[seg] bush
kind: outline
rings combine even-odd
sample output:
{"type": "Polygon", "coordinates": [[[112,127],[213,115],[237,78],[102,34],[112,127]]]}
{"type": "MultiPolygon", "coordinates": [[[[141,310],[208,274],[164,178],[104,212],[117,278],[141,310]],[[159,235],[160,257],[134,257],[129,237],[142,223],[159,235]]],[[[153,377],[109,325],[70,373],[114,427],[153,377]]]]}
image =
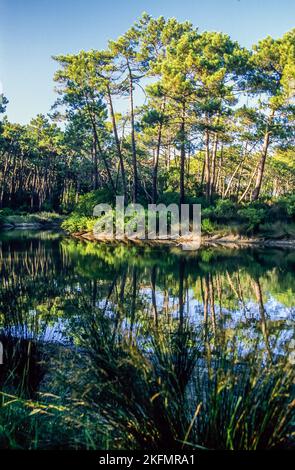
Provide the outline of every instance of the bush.
{"type": "Polygon", "coordinates": [[[228,199],[219,199],[216,204],[215,213],[216,217],[219,219],[228,220],[234,218],[236,215],[236,203],[228,199]]]}
{"type": "Polygon", "coordinates": [[[212,221],[223,222],[227,222],[234,219],[236,217],[237,211],[236,203],[228,199],[218,199],[215,206],[205,207],[202,211],[202,216],[211,220],[212,221]]]}
{"type": "Polygon", "coordinates": [[[115,194],[106,188],[105,190],[95,190],[80,196],[79,200],[74,212],[83,216],[92,216],[93,212],[93,208],[98,204],[102,203],[106,203],[110,204],[114,203],[115,194]]]}
{"type": "Polygon", "coordinates": [[[168,191],[166,192],[165,192],[159,196],[157,204],[161,204],[160,203],[167,205],[174,204],[179,204],[179,199],[180,197],[178,192],[168,191]]]}
{"type": "Polygon", "coordinates": [[[293,195],[286,198],[286,204],[287,212],[290,217],[295,218],[295,195],[293,195]]]}
{"type": "Polygon", "coordinates": [[[0,216],[4,217],[8,216],[16,214],[15,213],[15,211],[13,209],[9,208],[4,208],[0,210],[0,216]]]}
{"type": "Polygon", "coordinates": [[[276,204],[278,206],[285,212],[287,216],[294,219],[295,217],[295,196],[293,193],[292,195],[286,196],[279,199],[276,204]]]}
{"type": "Polygon", "coordinates": [[[74,213],[66,219],[61,225],[61,228],[65,230],[70,233],[73,233],[83,231],[89,231],[93,230],[93,229],[96,219],[89,217],[81,216],[80,214],[74,213]]]}
{"type": "Polygon", "coordinates": [[[202,209],[201,213],[203,218],[206,219],[214,220],[215,212],[214,208],[210,207],[208,207],[203,209],[202,209]]]}
{"type": "Polygon", "coordinates": [[[247,229],[250,231],[256,230],[260,223],[262,223],[265,219],[265,210],[261,208],[256,208],[252,206],[246,206],[238,211],[239,218],[240,216],[242,220],[243,221],[247,223],[247,229]]]}
{"type": "Polygon", "coordinates": [[[202,232],[210,234],[214,232],[216,227],[215,226],[215,225],[210,219],[206,218],[202,220],[201,225],[202,232]]]}
{"type": "Polygon", "coordinates": [[[52,212],[54,210],[53,207],[53,202],[51,201],[44,201],[44,203],[42,205],[42,209],[47,212],[52,212]]]}
{"type": "Polygon", "coordinates": [[[271,239],[279,240],[282,239],[291,239],[295,237],[295,224],[293,223],[285,223],[281,221],[277,221],[269,223],[261,224],[259,226],[259,232],[265,237],[271,239]]]}

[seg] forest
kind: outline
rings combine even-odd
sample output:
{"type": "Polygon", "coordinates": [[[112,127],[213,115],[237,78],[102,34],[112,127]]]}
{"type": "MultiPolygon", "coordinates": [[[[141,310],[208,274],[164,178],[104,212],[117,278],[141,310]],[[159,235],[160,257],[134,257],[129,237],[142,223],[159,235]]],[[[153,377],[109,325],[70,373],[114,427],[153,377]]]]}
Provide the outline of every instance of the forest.
{"type": "MultiPolygon", "coordinates": [[[[274,220],[292,221],[295,213],[294,187],[295,183],[294,147],[295,37],[294,29],[275,39],[269,36],[257,43],[249,50],[221,32],[200,31],[189,22],[179,22],[175,19],[154,18],[144,13],[124,35],[109,41],[107,50],[81,51],[77,54],[66,54],[52,57],[58,66],[54,78],[57,99],[47,115],[38,115],[26,125],[9,122],[4,115],[8,99],[2,96],[0,134],[0,202],[2,218],[16,211],[22,213],[43,211],[69,214],[86,201],[93,207],[97,201],[112,202],[115,194],[125,195],[126,201],[149,203],[201,203],[203,208],[204,230],[213,231],[216,220],[235,216],[238,222],[253,230],[260,224],[268,226],[274,220]]],[[[80,211],[80,221],[67,226],[73,229],[83,228],[83,217],[91,214],[80,211]]]]}
{"type": "MultiPolygon", "coordinates": [[[[223,32],[201,30],[190,22],[144,14],[119,38],[110,38],[117,30],[111,16],[111,27],[107,25],[108,4],[83,0],[79,17],[76,10],[78,2],[57,2],[58,16],[50,21],[56,6],[51,2],[25,2],[26,43],[34,47],[35,27],[41,40],[35,51],[45,57],[53,36],[64,53],[54,54],[50,48],[54,97],[46,114],[39,114],[26,124],[10,122],[10,108],[15,99],[5,92],[0,100],[0,449],[92,451],[142,451],[152,454],[185,454],[207,459],[211,450],[295,450],[294,339],[295,207],[295,28],[277,37],[268,36],[247,48],[223,32]],[[128,235],[119,240],[95,238],[94,207],[100,203],[109,203],[111,215],[115,212],[116,196],[124,196],[126,203],[140,203],[148,215],[149,204],[163,205],[178,204],[201,205],[201,247],[186,250],[182,238],[151,240],[128,239],[128,235]],[[75,38],[83,43],[92,15],[98,39],[107,40],[105,49],[75,50],[75,38]],[[65,26],[72,14],[81,29],[71,23],[68,38],[65,26]],[[45,16],[51,39],[39,29],[45,16]]],[[[274,27],[266,26],[264,12],[258,23],[259,33],[247,29],[248,36],[263,37],[262,31],[285,31],[286,23],[274,17],[274,27]]],[[[223,3],[220,16],[213,12],[222,26],[228,21],[223,3]]],[[[42,68],[33,56],[32,65],[26,55],[26,69],[42,68]]],[[[246,30],[248,22],[233,16],[233,22],[246,30]]],[[[82,466],[88,458],[96,459],[97,454],[81,453],[82,466]]],[[[76,466],[80,455],[63,453],[76,466]]],[[[172,215],[166,207],[167,228],[172,228],[172,215]]],[[[17,42],[15,58],[23,59],[17,42]]],[[[195,1],[190,10],[199,15],[195,1]]],[[[18,101],[16,116],[23,115],[18,101]]],[[[237,456],[246,462],[246,452],[237,456]]],[[[249,453],[254,462],[257,453],[249,453]]]]}

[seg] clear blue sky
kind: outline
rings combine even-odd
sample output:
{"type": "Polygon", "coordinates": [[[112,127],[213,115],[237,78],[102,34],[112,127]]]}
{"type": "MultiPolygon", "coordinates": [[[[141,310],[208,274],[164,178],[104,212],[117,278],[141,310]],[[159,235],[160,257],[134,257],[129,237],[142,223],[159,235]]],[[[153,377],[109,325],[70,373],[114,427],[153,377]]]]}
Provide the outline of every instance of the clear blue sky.
{"type": "Polygon", "coordinates": [[[225,32],[245,46],[250,46],[268,34],[278,37],[295,26],[295,0],[103,0],[0,0],[0,79],[3,84],[4,93],[10,101],[7,112],[9,119],[16,122],[26,123],[37,113],[47,113],[55,99],[54,86],[52,78],[56,67],[50,56],[61,53],[75,53],[82,49],[103,48],[107,45],[108,39],[114,39],[125,31],[143,11],[155,16],[175,17],[180,20],[189,20],[201,30],[212,30],[225,32]]]}

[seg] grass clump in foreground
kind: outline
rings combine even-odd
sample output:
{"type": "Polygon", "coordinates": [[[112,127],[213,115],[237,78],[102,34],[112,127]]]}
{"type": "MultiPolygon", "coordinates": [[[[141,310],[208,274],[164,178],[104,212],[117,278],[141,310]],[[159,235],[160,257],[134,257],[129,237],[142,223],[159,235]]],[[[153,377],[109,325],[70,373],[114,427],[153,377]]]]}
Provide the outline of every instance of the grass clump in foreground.
{"type": "Polygon", "coordinates": [[[294,375],[292,365],[287,362],[271,362],[263,356],[257,359],[257,353],[245,360],[239,359],[232,348],[212,347],[211,339],[204,341],[203,334],[183,320],[167,325],[146,324],[144,329],[131,334],[126,330],[126,324],[97,311],[93,314],[85,315],[76,337],[81,352],[75,354],[73,358],[54,363],[54,374],[42,401],[12,397],[2,394],[2,404],[0,412],[1,447],[100,449],[141,449],[150,450],[194,448],[199,449],[217,449],[248,450],[290,448],[294,445],[294,375]]]}
{"type": "Polygon", "coordinates": [[[88,391],[84,396],[84,400],[95,409],[114,430],[121,448],[134,448],[159,450],[164,448],[179,449],[192,446],[196,448],[246,450],[286,448],[292,445],[292,427],[294,423],[294,399],[293,370],[290,364],[270,364],[250,362],[241,363],[221,352],[208,356],[202,348],[199,335],[188,325],[182,324],[177,330],[162,332],[155,328],[151,335],[148,355],[144,352],[139,344],[120,335],[122,339],[116,342],[113,336],[109,337],[97,328],[97,323],[92,322],[91,330],[87,336],[91,338],[88,385],[88,391]]]}

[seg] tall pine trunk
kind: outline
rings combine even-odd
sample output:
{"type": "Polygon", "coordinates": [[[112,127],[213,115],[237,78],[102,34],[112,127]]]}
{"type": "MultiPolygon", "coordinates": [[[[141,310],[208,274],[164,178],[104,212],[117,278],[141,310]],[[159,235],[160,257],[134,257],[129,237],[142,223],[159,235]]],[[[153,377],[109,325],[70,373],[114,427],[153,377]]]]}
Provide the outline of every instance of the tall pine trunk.
{"type": "Polygon", "coordinates": [[[217,134],[215,134],[213,147],[212,154],[212,159],[211,174],[210,185],[209,194],[211,200],[213,194],[215,191],[216,170],[216,163],[218,144],[218,138],[217,134]]]}
{"type": "MultiPolygon", "coordinates": [[[[158,132],[157,145],[156,152],[154,158],[153,170],[152,181],[152,202],[154,205],[157,201],[158,193],[157,189],[158,173],[158,168],[160,152],[162,136],[162,132],[163,122],[162,115],[159,123],[158,132]]],[[[162,105],[161,113],[163,114],[165,110],[165,98],[162,105]]]]}
{"type": "Polygon", "coordinates": [[[109,106],[112,122],[113,131],[115,140],[115,142],[117,149],[117,153],[119,158],[121,174],[123,190],[123,192],[125,200],[127,200],[127,193],[126,180],[124,164],[121,148],[120,141],[118,135],[116,120],[113,106],[112,99],[109,86],[107,86],[107,92],[108,96],[109,106]]]}
{"type": "Polygon", "coordinates": [[[206,190],[206,198],[208,202],[210,199],[211,178],[210,159],[210,140],[209,133],[208,129],[206,129],[205,134],[205,170],[206,190]]]}
{"type": "Polygon", "coordinates": [[[93,141],[93,188],[94,190],[98,189],[99,184],[98,183],[98,161],[97,142],[96,135],[94,132],[93,141]]]}
{"type": "Polygon", "coordinates": [[[269,117],[264,139],[262,151],[260,159],[258,166],[256,180],[254,189],[252,193],[252,201],[254,201],[258,199],[261,189],[263,179],[265,164],[269,146],[271,132],[269,128],[272,123],[274,115],[274,111],[272,111],[269,117]]]}
{"type": "Polygon", "coordinates": [[[136,145],[135,138],[135,134],[134,111],[133,88],[133,81],[132,72],[129,64],[127,61],[127,65],[129,73],[129,88],[130,104],[131,126],[131,138],[132,152],[133,174],[133,185],[132,200],[135,204],[137,202],[138,192],[138,183],[137,160],[136,145]]]}
{"type": "Polygon", "coordinates": [[[183,204],[185,200],[185,190],[184,186],[185,170],[185,143],[186,139],[185,130],[185,102],[183,102],[182,107],[181,125],[180,128],[180,204],[183,204]]]}

